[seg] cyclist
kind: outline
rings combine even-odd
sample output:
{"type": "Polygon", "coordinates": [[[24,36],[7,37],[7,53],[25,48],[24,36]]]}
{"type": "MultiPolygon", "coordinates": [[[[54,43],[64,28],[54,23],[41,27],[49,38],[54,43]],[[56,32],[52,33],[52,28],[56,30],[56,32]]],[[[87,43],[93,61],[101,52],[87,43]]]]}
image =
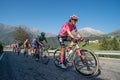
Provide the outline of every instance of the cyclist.
{"type": "Polygon", "coordinates": [[[33,39],[32,43],[33,51],[34,54],[32,55],[35,56],[36,60],[39,60],[39,45],[42,46],[43,44],[39,42],[37,38],[35,38],[36,39],[33,39]]]}
{"type": "Polygon", "coordinates": [[[81,38],[81,36],[79,32],[77,30],[76,25],[75,25],[78,20],[78,17],[76,15],[72,15],[72,17],[71,15],[69,21],[64,24],[59,32],[58,39],[60,43],[61,49],[59,60],[60,62],[59,66],[62,68],[67,68],[63,63],[64,59],[65,47],[66,46],[64,42],[65,41],[71,41],[69,48],[70,49],[71,49],[73,44],[74,44],[75,38],[73,34],[72,33],[73,29],[75,31],[78,38],[81,38]]]}
{"type": "Polygon", "coordinates": [[[26,39],[23,44],[24,48],[25,52],[24,50],[24,55],[27,53],[28,56],[28,50],[31,46],[31,45],[29,41],[29,39],[26,39]]]}
{"type": "Polygon", "coordinates": [[[42,34],[37,36],[39,42],[43,43],[44,45],[43,41],[45,41],[48,46],[48,41],[47,40],[44,32],[42,32],[40,33],[42,34]]]}
{"type": "MultiPolygon", "coordinates": [[[[46,39],[45,32],[41,32],[41,35],[38,35],[37,37],[39,42],[42,44],[45,45],[49,46],[47,39],[46,39]],[[45,43],[42,42],[45,41],[45,43]],[[46,44],[45,44],[46,43],[46,44]]],[[[44,55],[44,57],[47,55],[44,55]]],[[[42,47],[42,46],[39,46],[42,47]]]]}

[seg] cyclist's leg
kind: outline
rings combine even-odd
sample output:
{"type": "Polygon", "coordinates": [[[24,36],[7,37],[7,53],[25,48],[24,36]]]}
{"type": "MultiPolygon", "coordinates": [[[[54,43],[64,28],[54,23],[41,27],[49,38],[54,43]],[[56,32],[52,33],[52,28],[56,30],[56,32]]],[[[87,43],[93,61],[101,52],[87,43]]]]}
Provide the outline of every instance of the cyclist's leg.
{"type": "Polygon", "coordinates": [[[40,59],[39,58],[39,48],[37,48],[36,53],[37,51],[36,56],[36,58],[40,59]]]}
{"type": "Polygon", "coordinates": [[[37,52],[37,48],[36,43],[32,43],[33,53],[33,57],[36,58],[37,52]]]}
{"type": "Polygon", "coordinates": [[[20,53],[20,47],[17,48],[18,54],[19,56],[20,53]]]}
{"type": "Polygon", "coordinates": [[[37,48],[33,47],[33,57],[36,58],[36,49],[37,48]]]}
{"type": "Polygon", "coordinates": [[[64,60],[64,59],[65,47],[62,47],[61,50],[60,55],[59,59],[60,57],[60,64],[62,64],[64,60]]]}
{"type": "Polygon", "coordinates": [[[32,45],[33,57],[34,58],[36,58],[36,44],[34,42],[32,45]]]}
{"type": "Polygon", "coordinates": [[[63,37],[59,36],[58,39],[60,43],[61,49],[61,51],[59,57],[59,61],[60,65],[58,65],[62,68],[68,68],[64,65],[63,61],[64,63],[65,58],[64,57],[66,47],[65,49],[65,43],[64,42],[66,39],[66,37],[63,37]]]}
{"type": "Polygon", "coordinates": [[[70,51],[71,50],[73,45],[74,45],[74,42],[71,37],[67,36],[65,40],[63,41],[67,41],[71,43],[68,44],[67,50],[70,51]]]}
{"type": "Polygon", "coordinates": [[[26,54],[27,58],[29,54],[28,53],[28,47],[25,48],[26,54]]]}
{"type": "Polygon", "coordinates": [[[59,57],[60,64],[62,64],[64,60],[63,61],[64,57],[65,47],[65,45],[63,37],[59,36],[58,39],[60,43],[61,49],[61,51],[59,57]]]}
{"type": "Polygon", "coordinates": [[[37,58],[37,48],[34,48],[34,56],[36,60],[37,58]]]}
{"type": "Polygon", "coordinates": [[[24,46],[24,55],[26,55],[26,48],[24,46]]]}
{"type": "Polygon", "coordinates": [[[32,57],[33,55],[33,51],[32,47],[28,49],[29,52],[32,57]]]}
{"type": "Polygon", "coordinates": [[[35,53],[37,54],[35,55],[37,60],[39,59],[39,45],[36,45],[36,52],[35,53]]]}

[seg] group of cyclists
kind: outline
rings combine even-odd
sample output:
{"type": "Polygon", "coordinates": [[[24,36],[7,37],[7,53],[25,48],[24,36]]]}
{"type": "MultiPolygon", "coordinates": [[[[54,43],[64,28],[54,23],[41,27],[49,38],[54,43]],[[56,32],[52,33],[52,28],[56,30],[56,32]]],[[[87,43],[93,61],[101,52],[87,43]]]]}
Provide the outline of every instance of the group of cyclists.
{"type": "Polygon", "coordinates": [[[32,55],[32,56],[36,58],[34,59],[38,61],[39,59],[39,48],[40,48],[45,45],[49,46],[48,42],[45,36],[45,33],[43,32],[42,31],[40,36],[39,34],[36,38],[34,38],[31,43],[29,39],[26,39],[23,43],[20,41],[19,41],[15,44],[13,46],[13,51],[18,53],[18,56],[21,50],[21,46],[23,45],[24,51],[24,55],[27,55],[28,57],[28,49],[29,51],[32,55]],[[45,43],[43,43],[44,40],[45,43]]]}
{"type": "MultiPolygon", "coordinates": [[[[66,50],[66,46],[64,42],[67,41],[71,41],[69,46],[68,49],[69,51],[71,49],[74,44],[75,40],[76,40],[74,35],[73,35],[72,31],[75,31],[76,34],[79,39],[83,39],[78,31],[76,27],[76,22],[78,21],[78,17],[76,15],[72,15],[71,17],[70,15],[69,21],[64,24],[63,25],[59,32],[58,36],[58,40],[60,44],[61,48],[61,51],[59,57],[59,63],[60,61],[59,65],[60,67],[66,69],[64,68],[68,68],[63,64],[65,51],[66,50]]],[[[42,31],[41,36],[37,36],[37,38],[33,39],[33,40],[31,45],[29,39],[25,39],[27,40],[22,44],[24,45],[24,49],[26,50],[30,47],[32,47],[33,53],[37,53],[34,55],[38,61],[39,57],[39,48],[44,45],[42,41],[44,41],[48,44],[46,45],[49,45],[46,39],[44,31],[43,33],[42,31]]]]}

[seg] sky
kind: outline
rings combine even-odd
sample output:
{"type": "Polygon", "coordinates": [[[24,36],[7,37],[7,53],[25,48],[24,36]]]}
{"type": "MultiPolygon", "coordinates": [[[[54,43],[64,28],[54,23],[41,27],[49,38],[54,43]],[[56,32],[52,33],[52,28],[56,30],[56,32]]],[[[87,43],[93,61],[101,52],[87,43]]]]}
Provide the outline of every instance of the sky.
{"type": "Polygon", "coordinates": [[[55,34],[58,34],[59,30],[61,29],[62,25],[68,21],[70,16],[73,15],[73,14],[78,16],[79,18],[78,22],[76,23],[77,29],[81,29],[86,27],[90,27],[94,29],[99,30],[105,33],[108,33],[118,29],[120,29],[120,0],[0,0],[0,23],[4,23],[5,24],[14,26],[17,25],[25,25],[25,26],[38,29],[40,31],[47,32],[55,34]]]}

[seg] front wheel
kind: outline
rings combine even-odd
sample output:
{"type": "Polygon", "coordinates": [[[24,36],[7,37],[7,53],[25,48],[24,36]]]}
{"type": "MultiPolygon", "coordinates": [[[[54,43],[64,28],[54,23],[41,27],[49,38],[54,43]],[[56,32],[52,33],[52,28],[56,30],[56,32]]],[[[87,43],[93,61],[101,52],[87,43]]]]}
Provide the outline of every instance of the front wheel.
{"type": "Polygon", "coordinates": [[[77,55],[76,56],[74,60],[74,66],[77,72],[81,74],[86,76],[90,76],[95,75],[98,71],[98,65],[99,67],[98,59],[95,54],[91,51],[90,50],[82,49],[81,52],[81,54],[85,57],[84,62],[81,57],[77,55]]]}
{"type": "Polygon", "coordinates": [[[44,51],[40,52],[40,56],[42,63],[47,64],[48,64],[48,63],[50,59],[49,58],[49,54],[48,50],[42,50],[44,51]]]}

